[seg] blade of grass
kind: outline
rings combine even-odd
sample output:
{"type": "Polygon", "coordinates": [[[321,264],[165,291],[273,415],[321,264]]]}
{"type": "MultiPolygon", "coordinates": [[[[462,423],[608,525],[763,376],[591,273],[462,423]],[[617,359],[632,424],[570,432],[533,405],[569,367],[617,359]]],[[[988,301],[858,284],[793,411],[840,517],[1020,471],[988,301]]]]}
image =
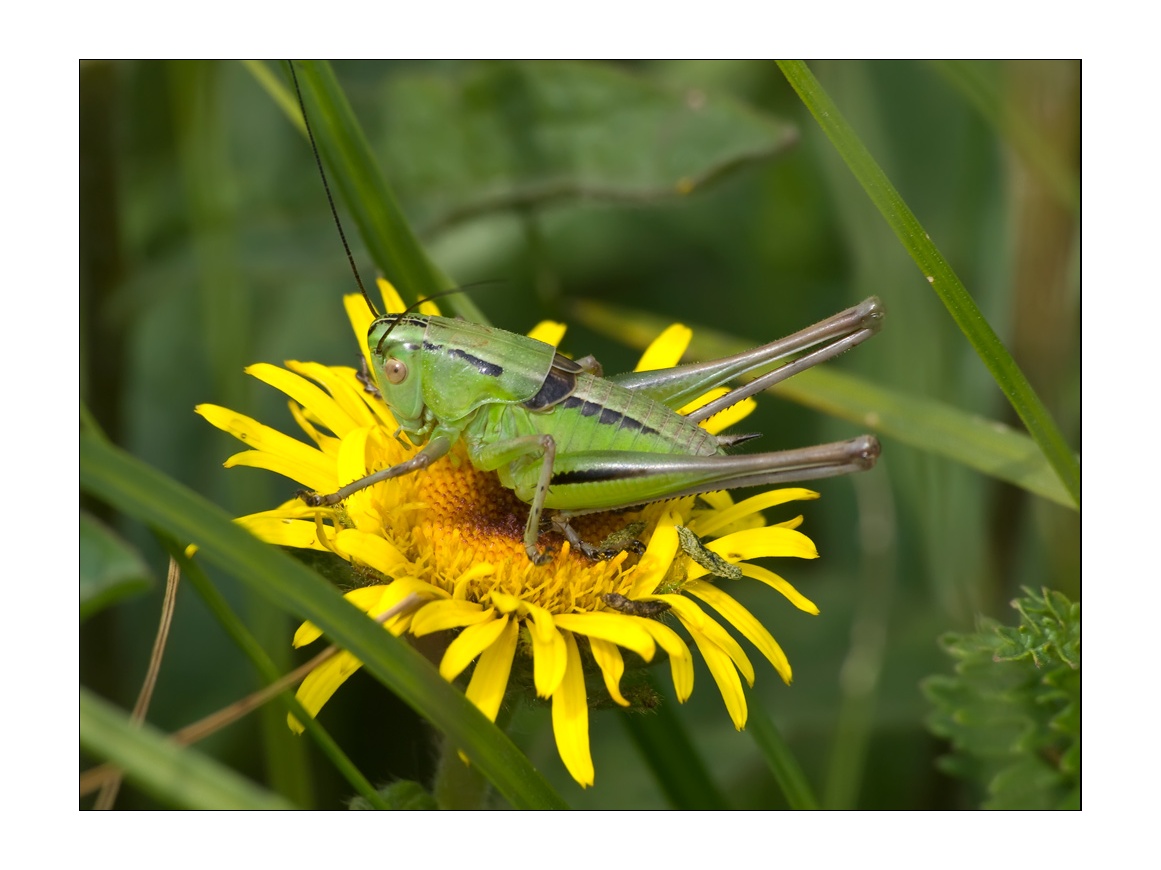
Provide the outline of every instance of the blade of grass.
{"type": "Polygon", "coordinates": [[[1079,462],[1043,404],[968,292],[889,180],[803,61],[778,61],[781,70],[903,244],[982,360],[1060,479],[1076,506],[1080,504],[1080,479],[1079,462]]]}
{"type": "Polygon", "coordinates": [[[296,560],[250,535],[213,504],[117,448],[85,435],[81,439],[81,486],[85,491],[178,540],[198,542],[200,554],[259,592],[274,605],[318,625],[328,637],[361,660],[368,671],[417,712],[455,741],[508,801],[516,808],[563,808],[567,806],[518,749],[459,692],[440,677],[435,667],[413,648],[391,635],[347,602],[328,582],[296,560]]]}
{"type": "Polygon", "coordinates": [[[134,725],[125,714],[83,688],[80,692],[80,745],[93,755],[115,762],[131,781],[160,800],[188,809],[294,809],[293,805],[274,793],[264,790],[205,755],[173,744],[162,734],[148,725],[134,725]]]}
{"type": "Polygon", "coordinates": [[[807,779],[785,739],[769,717],[751,688],[744,686],[749,714],[746,729],[762,753],[770,770],[792,809],[801,810],[817,810],[819,805],[807,779]]]}
{"type": "MultiPolygon", "coordinates": [[[[971,415],[943,403],[893,390],[825,365],[808,369],[773,387],[768,392],[873,430],[878,433],[963,464],[1075,510],[1077,505],[1036,444],[1026,435],[998,422],[971,415]]],[[[569,307],[571,319],[642,350],[671,322],[657,316],[590,301],[580,301],[569,307]]],[[[696,328],[687,356],[692,359],[714,359],[746,350],[750,344],[708,329],[696,328]]]]}
{"type": "MultiPolygon", "coordinates": [[[[319,150],[342,200],[353,215],[362,237],[379,271],[398,289],[405,299],[414,300],[455,286],[454,282],[431,261],[417,239],[400,207],[393,191],[377,162],[364,133],[329,64],[317,61],[294,61],[319,150]]],[[[260,62],[248,62],[246,66],[305,136],[305,129],[295,96],[260,62]]],[[[454,294],[445,301],[453,313],[476,322],[487,323],[487,319],[470,298],[463,294],[454,294]]]]}

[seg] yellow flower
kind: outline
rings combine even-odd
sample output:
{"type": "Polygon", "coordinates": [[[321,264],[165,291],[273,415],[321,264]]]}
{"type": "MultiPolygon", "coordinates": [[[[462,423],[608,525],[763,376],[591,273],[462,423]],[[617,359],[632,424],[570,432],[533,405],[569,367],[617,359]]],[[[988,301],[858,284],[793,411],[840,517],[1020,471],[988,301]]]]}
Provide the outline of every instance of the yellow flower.
{"type": "MultiPolygon", "coordinates": [[[[672,626],[679,625],[694,641],[718,687],[735,727],[742,729],[748,715],[740,677],[752,685],[756,674],[750,660],[725,623],[754,645],[789,684],[791,665],[770,632],[723,588],[737,581],[712,574],[699,544],[752,579],[773,587],[800,609],[815,615],[819,610],[780,576],[748,560],[769,556],[818,557],[812,541],[796,530],[802,517],[767,526],[760,511],[789,501],[817,498],[816,492],[796,488],[772,490],[736,503],[724,492],[654,503],[634,512],[591,514],[572,521],[583,539],[596,542],[638,520],[645,525],[637,537],[648,546],[639,558],[625,551],[606,561],[591,561],[559,541],[551,563],[533,566],[521,541],[528,509],[490,473],[476,471],[460,448],[425,470],[365,488],[334,507],[311,508],[295,497],[278,508],[238,519],[256,536],[278,545],[335,552],[368,582],[345,596],[374,618],[415,594],[421,603],[383,623],[394,635],[454,634],[440,660],[440,674],[454,682],[475,662],[465,694],[492,721],[502,705],[513,667],[530,668],[536,695],[551,700],[553,727],[560,758],[582,787],[595,782],[589,742],[585,669],[600,673],[610,699],[629,707],[620,685],[625,668],[624,649],[648,663],[660,648],[668,657],[676,698],[683,703],[694,689],[691,648],[672,626]]],[[[363,387],[354,369],[291,361],[284,368],[256,363],[246,372],[290,396],[290,412],[313,444],[304,443],[226,408],[205,404],[196,409],[207,421],[245,441],[249,449],[229,458],[225,464],[266,468],[322,494],[407,458],[412,451],[393,436],[398,427],[384,403],[363,387]]],[[[301,684],[297,697],[313,716],[361,663],[345,651],[316,668],[301,684]]],[[[689,342],[689,329],[675,325],[647,350],[638,369],[674,366],[689,342]]],[[[367,359],[366,336],[372,317],[360,295],[346,298],[347,311],[367,359]]],[[[754,402],[747,400],[702,424],[715,434],[748,414],[754,402]]],[[[545,322],[529,334],[554,345],[563,338],[564,326],[545,322]]],[[[293,637],[296,648],[319,638],[320,630],[306,622],[293,637]]],[[[395,290],[381,281],[389,313],[404,310],[395,290]]],[[[724,391],[719,390],[682,410],[690,411],[724,391]]]]}

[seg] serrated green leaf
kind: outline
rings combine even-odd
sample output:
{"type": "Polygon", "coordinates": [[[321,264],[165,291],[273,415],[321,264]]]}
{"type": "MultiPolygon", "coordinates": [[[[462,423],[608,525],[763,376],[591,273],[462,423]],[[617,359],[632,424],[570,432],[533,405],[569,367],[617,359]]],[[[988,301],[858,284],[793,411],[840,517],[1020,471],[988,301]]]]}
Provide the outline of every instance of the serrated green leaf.
{"type": "Polygon", "coordinates": [[[942,639],[943,648],[957,661],[955,676],[936,675],[924,681],[923,689],[934,708],[927,722],[932,732],[949,740],[955,752],[939,763],[940,768],[987,786],[990,797],[984,807],[1000,809],[1045,809],[1078,806],[1079,768],[1079,607],[1058,594],[1044,590],[1039,596],[1026,589],[1027,595],[1012,603],[1020,616],[1020,626],[1008,627],[987,620],[975,634],[950,635],[942,639]],[[1061,648],[1075,645],[1075,664],[1060,655],[1061,648]]]}
{"type": "Polygon", "coordinates": [[[1054,809],[1060,801],[1058,790],[1060,779],[1058,772],[1035,756],[1025,756],[1016,763],[997,774],[988,787],[991,797],[984,805],[985,809],[1006,810],[1041,810],[1054,809]]]}
{"type": "MultiPolygon", "coordinates": [[[[407,780],[399,780],[377,791],[388,809],[399,811],[422,811],[439,809],[437,802],[420,783],[407,780]]],[[[351,800],[348,808],[352,810],[376,810],[364,797],[357,797],[351,800]]]]}
{"type": "Polygon", "coordinates": [[[88,513],[82,512],[80,516],[79,573],[80,589],[80,616],[82,622],[114,602],[145,591],[151,587],[153,578],[143,558],[117,534],[88,513]]]}

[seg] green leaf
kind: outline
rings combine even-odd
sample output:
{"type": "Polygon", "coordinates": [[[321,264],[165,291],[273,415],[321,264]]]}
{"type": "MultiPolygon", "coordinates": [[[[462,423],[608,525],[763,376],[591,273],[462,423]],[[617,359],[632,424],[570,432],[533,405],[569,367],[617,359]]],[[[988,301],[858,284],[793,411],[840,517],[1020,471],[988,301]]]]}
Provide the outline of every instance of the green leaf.
{"type": "Polygon", "coordinates": [[[897,236],[988,369],[1056,473],[1076,505],[1080,504],[1080,474],[1078,457],[1071,451],[1051,416],[956,274],[860,139],[804,63],[799,61],[781,61],[778,65],[897,236]]]}
{"type": "Polygon", "coordinates": [[[95,756],[112,762],[122,769],[128,779],[163,802],[185,809],[294,809],[293,805],[276,795],[257,786],[210,758],[192,749],[179,747],[167,741],[164,735],[148,725],[135,726],[124,713],[82,688],[80,692],[80,738],[82,747],[95,756]]]}
{"type": "Polygon", "coordinates": [[[81,488],[180,541],[197,542],[200,557],[233,574],[279,608],[315,623],[335,642],[361,660],[368,671],[461,747],[481,772],[513,806],[520,808],[563,808],[565,804],[510,741],[457,690],[441,678],[432,664],[408,645],[394,637],[347,602],[329,583],[289,556],[250,535],[219,508],[117,448],[85,435],[81,439],[81,488]]]}
{"type": "Polygon", "coordinates": [[[986,620],[974,634],[944,636],[943,647],[956,661],[955,676],[937,675],[924,680],[923,690],[934,708],[928,720],[930,731],[950,741],[954,752],[940,763],[951,774],[973,780],[987,789],[989,797],[983,806],[995,809],[1046,809],[1079,807],[1080,753],[1080,660],[1079,607],[1057,592],[1044,590],[1039,595],[1025,589],[1026,595],[1011,603],[1021,616],[1018,627],[1005,627],[986,620]]]}
{"type": "MultiPolygon", "coordinates": [[[[437,802],[418,782],[402,780],[393,783],[379,790],[379,796],[384,803],[386,809],[401,811],[432,810],[440,809],[437,802]]],[[[347,807],[352,810],[369,810],[376,809],[364,797],[355,797],[347,807]]]]}
{"type": "Polygon", "coordinates": [[[114,602],[149,589],[154,581],[145,562],[137,551],[110,529],[86,512],[81,512],[80,519],[79,567],[80,571],[80,614],[82,622],[114,602]]]}
{"type": "MultiPolygon", "coordinates": [[[[937,401],[903,393],[823,365],[804,371],[770,389],[771,393],[872,430],[877,433],[962,464],[1073,509],[1078,507],[1032,439],[997,421],[986,420],[937,401]]],[[[570,317],[592,329],[618,339],[635,348],[643,349],[671,322],[658,316],[583,300],[570,307],[570,317]]],[[[748,343],[699,326],[695,331],[687,355],[692,359],[709,360],[747,350],[748,343]]]]}
{"type": "Polygon", "coordinates": [[[774,157],[798,141],[797,129],[789,123],[758,113],[729,97],[692,90],[676,90],[611,66],[586,62],[494,62],[450,67],[439,74],[397,76],[389,80],[382,102],[386,130],[375,148],[397,172],[397,191],[424,234],[481,213],[577,198],[636,203],[682,196],[741,165],[774,157]],[[406,137],[393,135],[394,130],[408,130],[406,137]]]}

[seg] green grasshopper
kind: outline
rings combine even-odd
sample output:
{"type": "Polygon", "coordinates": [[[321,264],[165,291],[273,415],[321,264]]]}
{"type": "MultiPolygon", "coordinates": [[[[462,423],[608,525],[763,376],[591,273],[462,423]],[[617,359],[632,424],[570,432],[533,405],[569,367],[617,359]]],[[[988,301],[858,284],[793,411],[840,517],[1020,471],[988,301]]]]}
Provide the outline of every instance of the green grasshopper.
{"type": "Polygon", "coordinates": [[[355,481],[330,494],[298,493],[311,506],[333,505],[370,485],[425,469],[462,441],[475,468],[497,473],[502,484],[530,507],[522,539],[529,559],[540,566],[553,557],[539,548],[542,514],[550,509],[553,523],[573,545],[592,557],[601,551],[579,539],[567,520],[582,514],[619,509],[710,491],[817,479],[871,468],[881,449],[871,435],[809,448],[747,455],[727,455],[726,450],[757,435],[714,436],[698,424],[742,400],[817,363],[834,357],[878,332],[885,310],[875,297],[790,336],[737,355],[698,364],[604,377],[595,359],[570,360],[547,343],[472,322],[409,313],[377,317],[367,335],[374,386],[418,452],[408,460],[355,481]],[[711,389],[751,373],[759,376],[685,416],[676,411],[711,389]]]}
{"type": "Polygon", "coordinates": [[[885,310],[874,297],[791,336],[736,355],[699,364],[605,377],[592,357],[575,361],[561,355],[549,344],[488,326],[443,317],[406,314],[378,317],[370,327],[371,369],[377,388],[408,440],[422,447],[413,458],[350,483],[331,495],[299,493],[312,506],[333,505],[365,487],[426,468],[462,440],[475,468],[498,473],[501,483],[530,506],[523,541],[530,561],[544,565],[552,556],[538,548],[542,513],[555,510],[554,523],[581,550],[592,556],[597,550],[579,540],[567,522],[570,517],[712,491],[828,477],[872,468],[881,448],[872,435],[803,449],[730,456],[725,450],[757,435],[714,436],[698,424],[751,395],[817,363],[839,354],[878,332],[885,310]],[[685,416],[676,411],[712,388],[782,361],[786,362],[685,416]]]}

